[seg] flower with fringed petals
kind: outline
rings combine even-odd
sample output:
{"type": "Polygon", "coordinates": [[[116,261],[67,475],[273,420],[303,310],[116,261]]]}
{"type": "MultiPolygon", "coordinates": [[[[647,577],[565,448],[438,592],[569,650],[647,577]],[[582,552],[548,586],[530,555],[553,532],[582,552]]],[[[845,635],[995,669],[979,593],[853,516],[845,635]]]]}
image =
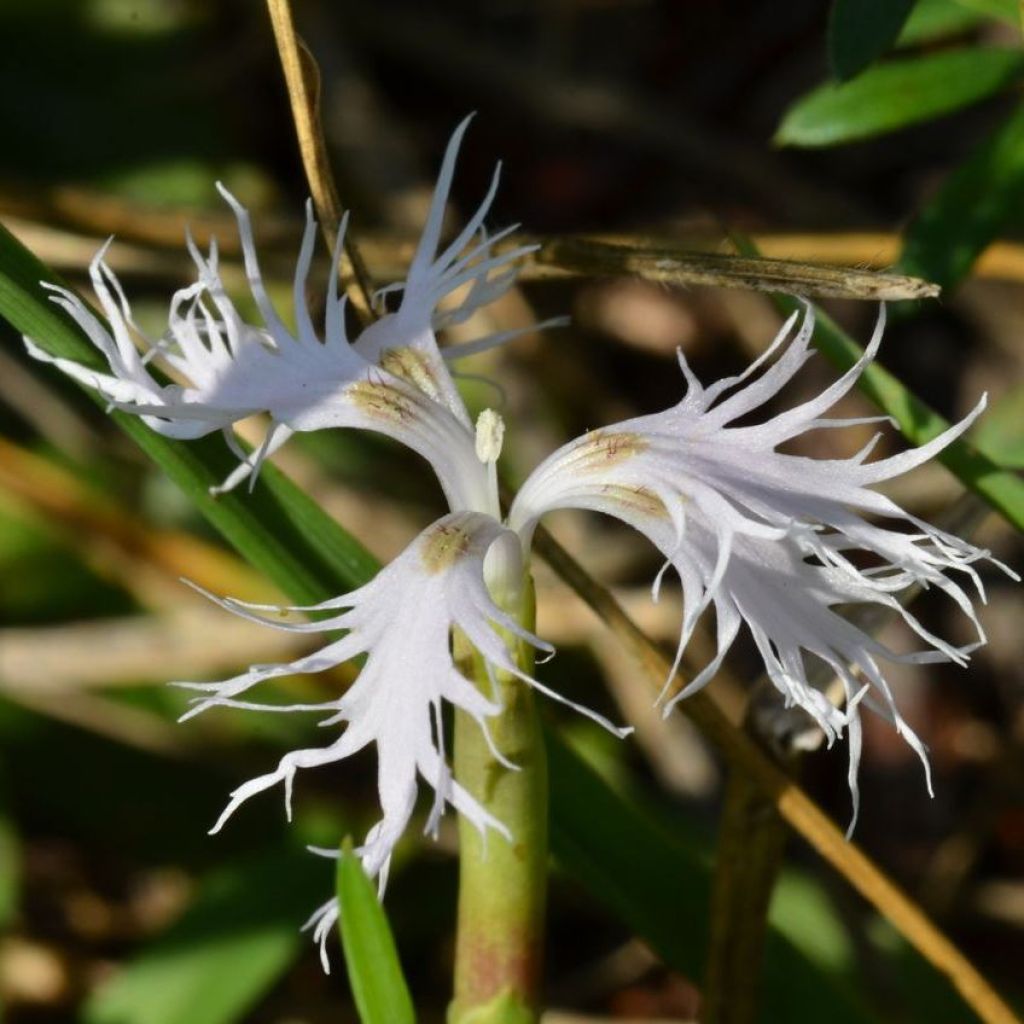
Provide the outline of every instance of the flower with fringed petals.
{"type": "MultiPolygon", "coordinates": [[[[771,681],[786,702],[804,709],[830,742],[846,734],[855,821],[862,707],[888,719],[928,766],[925,747],[900,714],[882,663],[965,662],[984,638],[966,582],[985,600],[976,564],[990,554],[908,513],[873,488],[928,461],[964,432],[984,409],[984,398],[966,418],[920,448],[869,462],[877,437],[852,459],[812,459],[779,450],[806,432],[866,422],[826,416],[879,352],[885,310],[861,359],[818,397],[751,423],[810,360],[815,313],[809,305],[791,317],[765,352],[741,374],[704,387],[680,354],[685,395],[669,409],[594,430],[558,449],[529,475],[503,518],[495,474],[505,425],[492,409],[473,423],[446,364],[510,339],[506,331],[442,349],[436,336],[512,286],[514,262],[532,247],[498,248],[512,228],[488,236],[483,225],[497,190],[497,172],[480,207],[457,236],[441,249],[443,215],[466,122],[460,124],[447,147],[432,204],[406,280],[377,294],[381,318],[349,342],[337,285],[344,221],[334,247],[321,337],[305,299],[317,230],[309,205],[294,278],[295,332],[286,329],[263,284],[247,211],[222,189],[237,218],[248,282],[263,323],[247,324],[222,287],[215,245],[205,256],[189,241],[199,279],[173,296],[164,337],[145,338],[101,249],[90,270],[106,325],[70,292],[54,287],[54,300],[77,321],[107,362],[109,373],[49,355],[28,339],[29,350],[169,436],[187,439],[221,430],[242,461],[218,491],[237,486],[295,432],[344,427],[382,432],[424,456],[435,472],[451,511],[428,527],[370,584],[299,612],[328,617],[306,622],[280,618],[283,610],[212,598],[227,610],[273,627],[306,634],[345,632],[290,664],[258,665],[228,680],[179,684],[198,692],[186,718],[215,707],[324,713],[324,727],[345,726],[327,746],[287,753],[276,769],[237,788],[214,831],[247,799],[282,782],[289,814],[295,774],[375,746],[381,815],[358,851],[383,890],[392,850],[410,822],[421,782],[434,792],[426,830],[432,832],[449,804],[483,833],[508,829],[450,776],[441,710],[446,703],[467,713],[483,731],[500,711],[492,676],[497,671],[561,700],[518,665],[513,646],[520,642],[550,653],[550,647],[517,619],[534,531],[542,516],[562,508],[592,510],[618,518],[642,533],[666,559],[654,583],[654,597],[668,568],[682,583],[683,615],[675,659],[661,699],[666,712],[711,681],[743,628],[749,632],[771,681]],[[355,682],[341,698],[321,704],[271,705],[250,699],[250,690],[283,675],[324,671],[358,656],[366,659],[355,682]],[[900,601],[918,585],[942,590],[975,625],[977,641],[957,647],[930,632],[900,601]],[[921,651],[897,653],[843,616],[838,609],[861,605],[894,611],[923,642],[921,651]],[[717,639],[715,655],[678,693],[668,691],[698,621],[713,609],[717,639]],[[490,692],[463,676],[450,651],[453,630],[469,639],[489,677],[490,692]],[[255,412],[270,417],[264,443],[251,455],[238,448],[232,427],[255,412]],[[842,683],[844,698],[838,705],[810,681],[809,658],[824,662],[842,683]],[[151,362],[176,378],[167,384],[152,372],[151,362]]],[[[338,915],[332,899],[309,922],[322,946],[338,915]]],[[[589,710],[572,705],[619,735],[626,734],[589,710]]]]}
{"type": "Polygon", "coordinates": [[[753,425],[735,426],[735,421],[766,406],[812,357],[813,307],[792,315],[767,350],[741,374],[703,388],[680,352],[679,361],[688,388],[682,400],[667,410],[590,432],[553,453],[522,486],[509,513],[509,526],[527,539],[542,515],[559,508],[589,508],[616,517],[643,533],[667,560],[654,583],[655,599],[665,570],[672,567],[683,585],[683,624],[671,673],[662,692],[665,713],[712,680],[744,624],[749,630],[770,679],[787,703],[802,707],[822,729],[829,743],[846,730],[849,737],[849,779],[856,821],[861,703],[887,718],[920,756],[931,792],[926,750],[900,714],[878,661],[921,663],[948,661],[963,665],[985,638],[970,598],[953,573],[967,577],[983,601],[985,592],[973,564],[991,555],[908,513],[871,487],[922,465],[967,430],[985,408],[984,397],[967,417],[918,449],[871,462],[867,461],[881,434],[851,459],[814,459],[777,451],[780,445],[806,432],[886,419],[828,419],[824,414],[849,392],[878,351],[885,323],[884,306],[870,342],[860,359],[821,395],[753,425]],[[917,585],[934,586],[948,595],[970,620],[978,634],[976,642],[959,648],[930,633],[900,602],[897,595],[917,585]],[[879,605],[898,613],[927,646],[927,650],[900,655],[832,610],[836,605],[879,605]],[[718,649],[709,663],[679,692],[665,700],[698,619],[714,607],[718,649]],[[823,660],[843,683],[846,707],[838,708],[807,679],[807,654],[823,660]],[[865,513],[912,527],[912,533],[866,520],[865,513]],[[873,566],[861,570],[852,555],[871,554],[873,566]]]}

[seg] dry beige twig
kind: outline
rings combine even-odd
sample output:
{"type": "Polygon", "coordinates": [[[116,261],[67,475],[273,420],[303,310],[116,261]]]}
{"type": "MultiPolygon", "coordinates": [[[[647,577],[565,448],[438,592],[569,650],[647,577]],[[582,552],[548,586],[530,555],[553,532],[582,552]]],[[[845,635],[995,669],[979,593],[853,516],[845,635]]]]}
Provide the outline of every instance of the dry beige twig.
{"type": "MultiPolygon", "coordinates": [[[[331,170],[321,123],[319,106],[320,80],[316,62],[296,31],[289,0],[266,0],[284,74],[303,163],[315,207],[328,244],[332,247],[342,216],[342,208],[331,170]]],[[[350,301],[364,327],[373,319],[369,274],[350,232],[345,238],[341,272],[350,301]]]]}

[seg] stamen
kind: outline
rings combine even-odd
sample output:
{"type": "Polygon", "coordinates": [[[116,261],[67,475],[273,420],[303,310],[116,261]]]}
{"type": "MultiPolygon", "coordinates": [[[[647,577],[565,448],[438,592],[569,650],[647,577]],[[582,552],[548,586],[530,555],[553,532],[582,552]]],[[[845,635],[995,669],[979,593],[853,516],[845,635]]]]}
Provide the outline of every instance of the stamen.
{"type": "Polygon", "coordinates": [[[496,463],[500,455],[502,449],[505,427],[503,419],[495,410],[488,408],[479,415],[476,425],[475,448],[477,458],[484,464],[496,463]]]}

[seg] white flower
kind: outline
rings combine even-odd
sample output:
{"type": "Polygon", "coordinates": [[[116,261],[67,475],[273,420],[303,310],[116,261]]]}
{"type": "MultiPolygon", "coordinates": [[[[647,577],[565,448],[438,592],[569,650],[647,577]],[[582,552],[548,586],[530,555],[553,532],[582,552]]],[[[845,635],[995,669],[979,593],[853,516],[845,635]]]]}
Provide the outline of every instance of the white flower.
{"type": "MultiPolygon", "coordinates": [[[[76,321],[108,363],[109,374],[50,354],[26,336],[27,351],[108,398],[113,407],[139,415],[155,431],[178,439],[194,439],[220,429],[242,463],[215,492],[230,490],[253,472],[295,432],[350,426],[381,432],[409,446],[432,463],[451,506],[496,512],[496,492],[475,454],[473,427],[438,348],[435,330],[464,319],[512,285],[514,261],[534,247],[521,247],[496,255],[492,246],[516,226],[465,249],[482,227],[497,187],[497,172],[485,200],[462,233],[437,256],[441,224],[467,119],[459,126],[449,143],[426,225],[406,282],[381,291],[403,291],[399,309],[380,318],[350,344],[345,331],[345,299],[338,296],[338,271],[346,223],[339,228],[331,265],[322,339],[314,325],[305,294],[318,231],[310,202],[294,278],[295,333],[287,329],[265,290],[247,211],[221,186],[220,191],[236,215],[249,285],[264,325],[247,325],[227,295],[219,276],[216,244],[205,258],[189,238],[188,245],[199,279],[172,296],[166,333],[159,341],[147,337],[136,325],[122,287],[105,261],[106,245],[89,265],[92,285],[108,322],[104,324],[74,293],[48,284],[53,300],[76,321]],[[232,425],[258,412],[270,416],[270,425],[259,449],[247,457],[233,436],[232,425]],[[437,308],[450,293],[466,286],[470,289],[460,304],[445,312],[437,308]],[[182,383],[163,383],[151,373],[150,363],[164,367],[182,383]]],[[[455,346],[447,352],[451,359],[497,344],[512,336],[504,333],[455,346]]]]}
{"type": "Polygon", "coordinates": [[[772,400],[814,353],[808,347],[814,324],[813,308],[807,307],[798,331],[778,359],[758,377],[746,383],[791,336],[799,315],[793,314],[767,351],[742,374],[703,388],[680,353],[687,393],[674,408],[591,432],[556,451],[526,480],[510,511],[509,526],[527,539],[540,516],[559,507],[592,508],[623,520],[650,538],[680,577],[684,598],[683,623],[672,676],[700,615],[713,604],[719,645],[714,659],[665,706],[665,711],[712,679],[744,622],[750,630],[771,680],[787,701],[803,707],[823,729],[829,742],[849,729],[850,783],[856,813],[861,701],[891,720],[928,766],[924,747],[900,715],[877,660],[965,663],[973,646],[958,648],[930,633],[896,598],[913,584],[934,585],[951,597],[976,626],[979,644],[985,640],[968,595],[950,573],[963,573],[985,597],[972,563],[990,554],[916,518],[870,487],[921,465],[965,431],[984,409],[984,398],[965,419],[918,449],[873,462],[865,461],[880,435],[852,459],[820,460],[779,452],[777,446],[807,431],[864,422],[822,418],[851,388],[878,350],[884,325],[884,309],[862,359],[817,397],[753,426],[730,425],[772,400]],[[830,609],[860,603],[881,605],[898,612],[930,649],[899,656],[830,609]],[[846,709],[840,710],[807,681],[806,653],[824,660],[844,683],[846,709]],[[912,525],[911,533],[866,521],[862,512],[912,525]],[[875,564],[858,569],[850,552],[871,552],[875,564]]]}
{"type": "MultiPolygon", "coordinates": [[[[745,624],[773,683],[787,702],[805,709],[831,742],[845,732],[849,742],[849,779],[856,812],[862,704],[888,718],[928,765],[924,747],[900,715],[879,662],[966,661],[975,644],[957,647],[930,633],[898,600],[916,584],[941,589],[968,616],[984,641],[963,577],[985,598],[974,563],[990,554],[910,515],[872,488],[927,461],[967,429],[984,407],[984,399],[967,418],[916,450],[869,463],[873,442],[852,459],[813,459],[780,452],[779,446],[808,431],[865,421],[825,418],[877,354],[885,311],[861,360],[818,397],[752,425],[735,425],[772,401],[812,355],[813,309],[791,317],[767,351],[742,374],[704,388],[680,355],[687,391],[672,408],[593,431],[557,450],[529,476],[502,524],[495,479],[505,425],[490,409],[473,425],[445,362],[505,341],[511,334],[492,335],[441,351],[435,332],[461,320],[511,286],[513,261],[531,247],[496,252],[495,246],[512,228],[488,237],[482,227],[497,188],[497,173],[481,206],[458,236],[437,253],[464,121],[446,150],[431,209],[406,280],[377,294],[382,317],[349,343],[337,281],[344,223],[335,242],[322,338],[315,329],[305,295],[317,230],[309,207],[294,279],[295,333],[286,329],[263,287],[247,212],[222,189],[237,218],[248,280],[264,323],[254,327],[243,320],[221,286],[215,246],[206,258],[189,242],[199,279],[171,300],[167,334],[157,342],[142,336],[101,250],[90,270],[109,328],[67,290],[53,287],[54,299],[79,323],[108,364],[109,374],[47,354],[27,338],[28,349],[168,436],[192,439],[219,429],[235,449],[233,425],[256,412],[271,419],[264,443],[221,486],[234,487],[294,432],[348,426],[382,432],[415,450],[432,464],[451,508],[364,588],[301,611],[338,613],[316,622],[288,622],[263,613],[281,611],[220,599],[225,609],[277,628],[312,633],[347,631],[315,652],[288,664],[258,666],[222,682],[182,684],[200,692],[186,718],[215,706],[328,713],[324,726],[345,725],[330,745],[286,754],[276,769],[237,788],[214,831],[249,797],[282,782],[288,808],[296,770],[337,761],[375,744],[382,817],[359,849],[364,864],[383,886],[392,849],[410,820],[421,779],[435,792],[428,832],[449,803],[481,830],[508,830],[451,778],[445,755],[443,701],[471,714],[482,730],[501,707],[457,669],[449,646],[454,628],[469,638],[490,673],[504,671],[556,698],[517,666],[509,638],[551,650],[517,622],[515,595],[523,580],[534,528],[545,513],[562,508],[591,509],[620,518],[648,537],[667,559],[653,589],[670,566],[683,583],[683,620],[672,676],[702,613],[714,607],[718,648],[712,660],[664,708],[708,684],[745,624]],[[254,686],[279,676],[324,670],[358,656],[367,658],[354,686],[340,699],[317,705],[269,706],[244,698],[254,686]],[[923,652],[893,653],[834,609],[859,604],[895,610],[925,644],[923,652]],[[826,663],[844,684],[845,700],[839,708],[808,680],[808,654],[826,663]],[[148,366],[160,363],[182,383],[163,384],[148,366]],[[392,293],[401,293],[394,311],[385,308],[392,293]]],[[[331,900],[310,919],[318,939],[325,940],[338,914],[331,900]]],[[[577,708],[623,736],[599,715],[577,708]]]]}
{"type": "MultiPolygon", "coordinates": [[[[317,651],[290,663],[253,666],[245,673],[221,682],[176,684],[202,693],[184,719],[215,706],[282,712],[327,712],[321,726],[345,725],[344,731],[327,746],[287,753],[274,771],[240,785],[211,831],[216,833],[246,799],[282,782],[289,820],[293,782],[297,770],[337,762],[374,743],[377,755],[379,796],[383,814],[358,851],[368,875],[377,876],[383,892],[392,850],[410,822],[421,778],[434,792],[434,803],[425,830],[434,835],[446,803],[454,807],[483,833],[492,828],[509,840],[509,831],[452,778],[446,761],[442,706],[445,701],[472,716],[480,726],[497,761],[514,770],[491,742],[486,719],[501,712],[501,706],[465,677],[454,662],[450,644],[452,629],[460,630],[481,656],[493,685],[495,670],[508,673],[555,699],[561,700],[620,735],[625,734],[593,712],[565,700],[521,670],[506,637],[517,638],[549,654],[554,650],[496,605],[485,582],[484,560],[491,547],[504,547],[503,556],[515,565],[521,557],[518,538],[489,515],[455,511],[434,522],[368,584],[353,592],[297,612],[340,612],[315,622],[287,622],[257,612],[281,613],[281,609],[212,598],[225,609],[275,628],[300,633],[347,632],[317,651]],[[239,698],[265,680],[293,674],[322,672],[361,655],[367,658],[354,685],[339,699],[311,705],[268,705],[239,698]]],[[[317,934],[325,939],[331,924],[317,934]]],[[[333,903],[321,910],[333,913],[333,903]]]]}

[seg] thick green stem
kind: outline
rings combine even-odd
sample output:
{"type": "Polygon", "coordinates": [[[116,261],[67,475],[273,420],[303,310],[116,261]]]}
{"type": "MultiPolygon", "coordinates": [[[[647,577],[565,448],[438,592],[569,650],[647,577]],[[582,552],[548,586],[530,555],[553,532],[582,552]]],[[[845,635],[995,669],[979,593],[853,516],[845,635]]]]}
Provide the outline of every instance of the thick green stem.
{"type": "MultiPolygon", "coordinates": [[[[542,960],[548,845],[547,764],[532,690],[512,675],[497,673],[497,696],[504,710],[488,723],[496,749],[520,770],[510,770],[495,759],[478,724],[465,713],[456,712],[454,758],[455,778],[491,813],[512,831],[511,842],[492,830],[482,837],[470,822],[460,818],[460,874],[454,999],[449,1010],[449,1024],[530,1024],[535,1021],[542,960]]],[[[464,670],[489,695],[492,688],[479,658],[458,635],[455,649],[464,670]]],[[[533,672],[533,651],[527,644],[516,641],[517,663],[525,672],[533,672]]],[[[534,615],[532,584],[519,617],[524,625],[532,630],[534,615]]]]}

